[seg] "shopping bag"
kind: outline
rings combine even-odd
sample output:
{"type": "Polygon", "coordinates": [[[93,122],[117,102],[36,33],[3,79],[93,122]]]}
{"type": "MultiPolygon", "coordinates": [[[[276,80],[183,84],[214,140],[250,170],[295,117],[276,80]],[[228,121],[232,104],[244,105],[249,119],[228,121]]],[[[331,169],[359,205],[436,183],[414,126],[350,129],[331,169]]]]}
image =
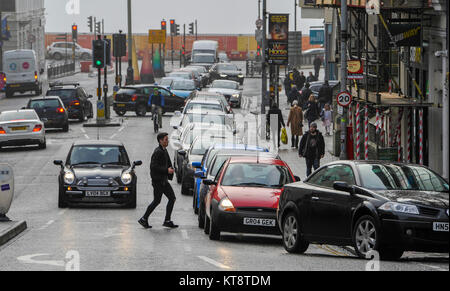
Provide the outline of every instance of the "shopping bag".
{"type": "Polygon", "coordinates": [[[288,144],[288,137],[287,133],[286,128],[283,128],[282,131],[281,136],[281,140],[283,144],[288,144]]]}

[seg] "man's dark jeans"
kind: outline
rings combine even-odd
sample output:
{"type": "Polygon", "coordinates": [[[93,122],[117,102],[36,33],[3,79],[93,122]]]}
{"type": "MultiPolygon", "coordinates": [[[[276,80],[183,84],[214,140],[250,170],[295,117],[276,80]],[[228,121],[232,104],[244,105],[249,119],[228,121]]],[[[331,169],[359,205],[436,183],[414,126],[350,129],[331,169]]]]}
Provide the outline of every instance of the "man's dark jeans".
{"type": "Polygon", "coordinates": [[[307,173],[307,177],[309,177],[312,173],[312,169],[313,167],[315,171],[316,170],[320,167],[320,159],[314,159],[306,158],[307,173]]]}
{"type": "Polygon", "coordinates": [[[167,205],[165,221],[171,221],[171,216],[174,206],[176,199],[175,194],[169,182],[161,183],[155,183],[153,184],[154,192],[154,200],[149,206],[143,218],[147,221],[149,217],[160,203],[161,203],[162,196],[163,194],[167,197],[169,201],[167,205]]]}

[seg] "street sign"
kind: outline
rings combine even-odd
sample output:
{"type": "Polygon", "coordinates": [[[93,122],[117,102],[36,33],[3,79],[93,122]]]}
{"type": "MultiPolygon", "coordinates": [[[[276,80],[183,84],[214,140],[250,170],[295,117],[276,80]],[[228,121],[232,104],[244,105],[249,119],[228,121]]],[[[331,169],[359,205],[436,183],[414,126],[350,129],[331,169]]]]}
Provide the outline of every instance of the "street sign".
{"type": "Polygon", "coordinates": [[[323,45],[324,43],[325,34],[323,29],[318,30],[316,29],[311,29],[310,32],[310,44],[313,45],[323,45]]]}
{"type": "Polygon", "coordinates": [[[97,120],[105,120],[105,104],[102,100],[98,100],[97,103],[97,120]]]}
{"type": "Polygon", "coordinates": [[[347,64],[348,68],[348,79],[351,80],[359,80],[364,79],[364,71],[363,62],[360,60],[348,60],[347,64]]]}
{"type": "Polygon", "coordinates": [[[337,101],[338,105],[342,106],[343,107],[347,107],[351,104],[352,100],[352,94],[346,91],[345,92],[341,92],[341,93],[337,95],[337,101]]]}
{"type": "Polygon", "coordinates": [[[149,43],[152,44],[165,44],[166,42],[166,31],[164,30],[149,30],[149,43]]]}

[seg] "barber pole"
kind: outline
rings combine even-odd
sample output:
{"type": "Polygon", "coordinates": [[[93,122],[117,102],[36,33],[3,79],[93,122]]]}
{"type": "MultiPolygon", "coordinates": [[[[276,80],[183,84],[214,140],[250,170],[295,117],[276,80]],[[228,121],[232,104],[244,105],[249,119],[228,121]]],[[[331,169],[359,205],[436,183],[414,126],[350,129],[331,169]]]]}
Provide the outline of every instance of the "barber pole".
{"type": "Polygon", "coordinates": [[[393,130],[392,115],[391,117],[392,111],[389,111],[388,124],[389,122],[388,133],[388,143],[389,147],[392,147],[393,145],[393,133],[392,135],[393,130]]]}
{"type": "Polygon", "coordinates": [[[361,135],[360,128],[360,103],[358,102],[356,106],[356,159],[359,160],[360,160],[361,155],[360,150],[360,139],[361,135]]]}
{"type": "Polygon", "coordinates": [[[365,152],[365,160],[369,160],[369,148],[368,144],[369,138],[369,119],[368,106],[366,103],[365,108],[365,140],[364,144],[365,152]]]}
{"type": "Polygon", "coordinates": [[[385,116],[383,115],[381,115],[381,130],[380,139],[380,143],[384,148],[385,144],[385,116]]]}
{"type": "Polygon", "coordinates": [[[399,115],[397,127],[397,135],[398,153],[398,162],[401,162],[402,160],[402,149],[401,136],[402,138],[401,131],[401,124],[403,116],[403,109],[400,109],[399,111],[399,115]]]}
{"type": "Polygon", "coordinates": [[[423,109],[420,109],[419,112],[419,164],[422,165],[424,164],[424,160],[423,153],[424,155],[423,146],[423,109]]]}
{"type": "Polygon", "coordinates": [[[407,119],[408,124],[407,129],[407,163],[411,163],[411,111],[410,109],[408,110],[407,119]]]}
{"type": "Polygon", "coordinates": [[[378,107],[376,110],[376,134],[379,135],[381,126],[380,125],[380,115],[378,107]]]}
{"type": "Polygon", "coordinates": [[[353,119],[352,104],[350,104],[348,110],[348,115],[349,125],[347,126],[352,127],[353,127],[353,119]]]}

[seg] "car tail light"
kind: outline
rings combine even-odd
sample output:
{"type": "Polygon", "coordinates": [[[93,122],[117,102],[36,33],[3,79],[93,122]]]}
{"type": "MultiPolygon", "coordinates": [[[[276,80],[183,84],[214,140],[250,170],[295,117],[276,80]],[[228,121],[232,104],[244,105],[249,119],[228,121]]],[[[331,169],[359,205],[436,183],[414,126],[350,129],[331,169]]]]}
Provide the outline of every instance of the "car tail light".
{"type": "Polygon", "coordinates": [[[57,113],[64,113],[65,111],[65,109],[61,107],[60,107],[58,108],[57,109],[57,113]]]}
{"type": "Polygon", "coordinates": [[[36,70],[35,73],[35,80],[38,80],[38,74],[36,70]]]}
{"type": "Polygon", "coordinates": [[[80,104],[80,102],[76,100],[74,101],[73,101],[69,104],[72,106],[79,106],[80,104]]]}
{"type": "Polygon", "coordinates": [[[6,134],[6,132],[1,126],[0,129],[0,134],[6,134]]]}
{"type": "Polygon", "coordinates": [[[136,94],[134,94],[131,99],[132,102],[136,102],[138,97],[136,94]]]}
{"type": "Polygon", "coordinates": [[[35,126],[33,130],[33,132],[40,132],[42,129],[42,125],[38,125],[40,124],[36,125],[35,126]]]}

